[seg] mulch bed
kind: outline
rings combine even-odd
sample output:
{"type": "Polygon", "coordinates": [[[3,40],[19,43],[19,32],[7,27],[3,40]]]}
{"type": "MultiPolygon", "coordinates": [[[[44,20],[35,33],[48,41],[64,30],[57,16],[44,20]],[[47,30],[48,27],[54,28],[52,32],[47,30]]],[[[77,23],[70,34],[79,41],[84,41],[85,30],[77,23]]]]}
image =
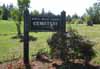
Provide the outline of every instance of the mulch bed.
{"type": "MultiPolygon", "coordinates": [[[[31,69],[100,69],[100,68],[99,64],[98,66],[87,64],[89,65],[84,65],[84,62],[83,64],[84,61],[81,61],[77,60],[74,62],[64,63],[62,60],[58,59],[49,59],[48,56],[44,55],[40,55],[36,57],[36,59],[31,60],[30,63],[31,69]]],[[[13,61],[10,62],[0,63],[0,69],[26,69],[24,67],[23,60],[21,59],[13,61]]]]}

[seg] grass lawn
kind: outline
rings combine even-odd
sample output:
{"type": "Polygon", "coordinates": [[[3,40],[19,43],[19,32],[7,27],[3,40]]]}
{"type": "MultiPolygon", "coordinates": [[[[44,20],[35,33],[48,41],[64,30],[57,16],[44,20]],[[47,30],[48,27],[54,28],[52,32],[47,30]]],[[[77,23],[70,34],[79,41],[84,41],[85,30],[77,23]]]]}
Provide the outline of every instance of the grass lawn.
{"type": "MultiPolygon", "coordinates": [[[[0,61],[1,61],[13,58],[14,54],[17,58],[20,54],[22,57],[23,46],[23,42],[20,42],[20,39],[12,39],[13,36],[16,36],[16,26],[14,21],[6,21],[0,20],[0,61]]],[[[92,60],[93,63],[100,64],[100,42],[99,44],[100,38],[100,31],[99,33],[100,29],[100,25],[94,25],[93,27],[80,24],[73,24],[75,25],[71,25],[74,29],[78,30],[79,34],[80,34],[95,42],[96,43],[94,47],[94,49],[96,53],[97,56],[92,60]]],[[[46,51],[50,50],[49,49],[47,42],[46,44],[47,39],[51,37],[52,35],[52,33],[50,32],[42,32],[36,33],[32,32],[29,34],[37,38],[38,39],[34,41],[30,41],[30,55],[34,54],[40,50],[42,49],[46,51]]]]}

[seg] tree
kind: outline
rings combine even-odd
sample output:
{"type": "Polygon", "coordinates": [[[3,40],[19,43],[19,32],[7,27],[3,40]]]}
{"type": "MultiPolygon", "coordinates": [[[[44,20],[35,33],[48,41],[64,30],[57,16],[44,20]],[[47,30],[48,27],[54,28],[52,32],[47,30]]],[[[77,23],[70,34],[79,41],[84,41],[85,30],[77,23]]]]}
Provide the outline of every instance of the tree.
{"type": "Polygon", "coordinates": [[[2,9],[3,7],[2,19],[4,20],[8,20],[8,15],[9,13],[7,8],[4,3],[3,5],[2,9]]]}
{"type": "Polygon", "coordinates": [[[0,17],[2,13],[1,7],[0,10],[0,17]]]}
{"type": "Polygon", "coordinates": [[[70,15],[67,16],[67,21],[70,22],[72,21],[70,20],[72,20],[70,15]]]}
{"type": "Polygon", "coordinates": [[[2,12],[2,7],[0,5],[0,18],[1,20],[2,12]]]}
{"type": "Polygon", "coordinates": [[[35,10],[32,12],[30,13],[33,15],[39,15],[39,11],[35,10]]]}
{"type": "Polygon", "coordinates": [[[41,15],[46,16],[54,16],[55,14],[50,11],[46,12],[45,11],[43,7],[42,10],[41,15]]]}
{"type": "Polygon", "coordinates": [[[22,9],[23,12],[26,8],[29,8],[30,0],[17,0],[19,9],[22,9]]]}
{"type": "Polygon", "coordinates": [[[75,13],[72,17],[72,19],[78,19],[80,17],[76,14],[75,13]]]}
{"type": "MultiPolygon", "coordinates": [[[[11,13],[13,10],[14,9],[15,9],[13,5],[14,4],[10,4],[9,6],[8,4],[8,9],[9,15],[8,13],[9,18],[12,18],[13,16],[12,17],[11,13]]],[[[17,8],[16,7],[16,9],[17,9],[17,8]]]]}
{"type": "Polygon", "coordinates": [[[55,14],[50,11],[47,13],[45,14],[48,16],[54,16],[55,14]]]}
{"type": "Polygon", "coordinates": [[[11,17],[14,21],[18,21],[18,8],[13,8],[11,11],[11,17]]]}
{"type": "Polygon", "coordinates": [[[100,23],[100,3],[98,2],[99,3],[95,3],[94,2],[93,7],[90,7],[87,9],[86,10],[87,13],[90,18],[90,20],[92,20],[94,24],[100,23]]]}
{"type": "Polygon", "coordinates": [[[22,36],[20,35],[21,33],[20,34],[21,30],[20,32],[20,26],[19,25],[21,24],[18,23],[19,19],[19,16],[18,16],[20,12],[19,11],[17,8],[13,8],[11,11],[11,15],[12,19],[16,22],[17,32],[18,36],[22,36]]]}
{"type": "Polygon", "coordinates": [[[42,10],[41,15],[45,15],[45,11],[43,7],[42,10]]]}
{"type": "Polygon", "coordinates": [[[18,4],[18,10],[19,8],[18,17],[18,22],[16,26],[17,26],[18,34],[19,37],[22,36],[21,33],[21,29],[20,26],[21,28],[21,24],[22,18],[20,17],[22,17],[25,9],[28,8],[29,8],[29,6],[30,0],[17,0],[18,4]]]}

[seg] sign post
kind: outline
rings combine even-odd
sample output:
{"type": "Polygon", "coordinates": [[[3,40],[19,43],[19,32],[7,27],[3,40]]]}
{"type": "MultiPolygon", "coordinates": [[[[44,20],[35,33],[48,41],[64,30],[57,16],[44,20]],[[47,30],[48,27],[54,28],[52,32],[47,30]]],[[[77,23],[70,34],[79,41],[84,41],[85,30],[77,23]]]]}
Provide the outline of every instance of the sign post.
{"type": "Polygon", "coordinates": [[[61,13],[61,19],[62,27],[61,32],[66,32],[66,13],[67,12],[63,11],[61,13]]]}
{"type": "Polygon", "coordinates": [[[24,61],[25,69],[30,69],[29,58],[29,24],[28,23],[30,22],[29,17],[29,12],[27,8],[24,12],[24,51],[23,49],[24,55],[23,53],[24,57],[23,55],[24,59],[24,61]]]}

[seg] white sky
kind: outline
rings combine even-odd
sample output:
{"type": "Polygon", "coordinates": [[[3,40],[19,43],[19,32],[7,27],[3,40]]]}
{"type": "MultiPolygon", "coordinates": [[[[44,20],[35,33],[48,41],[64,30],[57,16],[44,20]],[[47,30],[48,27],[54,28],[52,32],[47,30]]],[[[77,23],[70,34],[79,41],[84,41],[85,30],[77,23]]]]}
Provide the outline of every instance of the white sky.
{"type": "MultiPolygon", "coordinates": [[[[85,12],[86,8],[87,8],[93,5],[93,3],[97,2],[97,0],[31,0],[31,2],[30,6],[31,10],[34,10],[35,9],[39,11],[40,13],[43,7],[46,12],[49,11],[54,12],[52,13],[58,14],[63,10],[67,11],[66,12],[66,14],[68,14],[72,15],[76,13],[76,14],[81,15],[85,12]]],[[[7,4],[12,3],[16,6],[17,6],[17,0],[0,0],[0,5],[4,4],[3,3],[7,4]]]]}

